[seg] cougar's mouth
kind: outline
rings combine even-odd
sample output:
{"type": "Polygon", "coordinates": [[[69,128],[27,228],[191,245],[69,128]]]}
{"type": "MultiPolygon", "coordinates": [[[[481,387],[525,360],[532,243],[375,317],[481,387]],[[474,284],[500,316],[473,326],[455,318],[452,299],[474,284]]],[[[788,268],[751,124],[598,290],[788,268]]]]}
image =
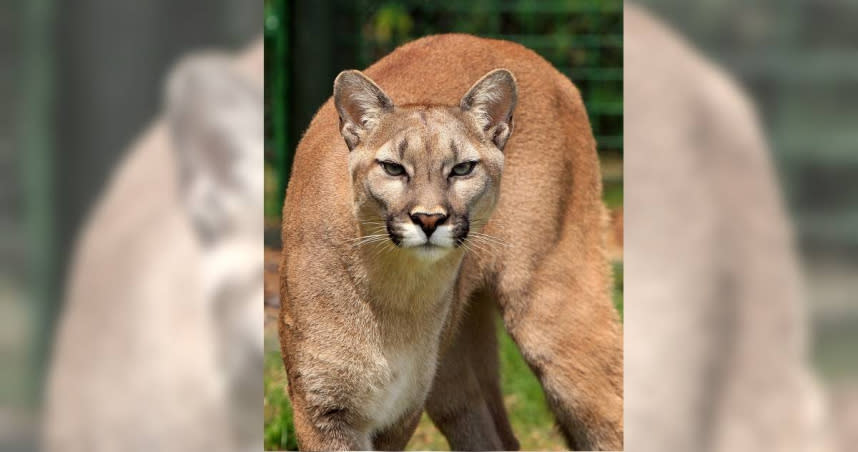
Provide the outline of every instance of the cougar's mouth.
{"type": "Polygon", "coordinates": [[[408,221],[398,221],[391,216],[386,221],[386,231],[392,243],[400,248],[414,249],[419,251],[446,250],[458,248],[464,245],[469,235],[470,225],[467,217],[461,218],[453,224],[448,223],[440,226],[427,235],[427,231],[408,221]]]}

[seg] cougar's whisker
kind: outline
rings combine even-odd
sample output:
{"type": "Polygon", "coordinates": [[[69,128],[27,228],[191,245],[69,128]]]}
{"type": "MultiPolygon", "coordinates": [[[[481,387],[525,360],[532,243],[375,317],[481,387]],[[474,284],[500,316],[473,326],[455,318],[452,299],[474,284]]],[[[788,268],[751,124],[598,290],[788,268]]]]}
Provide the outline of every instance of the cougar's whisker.
{"type": "Polygon", "coordinates": [[[486,234],[477,232],[473,232],[474,237],[478,238],[485,241],[501,246],[507,247],[510,245],[499,238],[486,234]]]}

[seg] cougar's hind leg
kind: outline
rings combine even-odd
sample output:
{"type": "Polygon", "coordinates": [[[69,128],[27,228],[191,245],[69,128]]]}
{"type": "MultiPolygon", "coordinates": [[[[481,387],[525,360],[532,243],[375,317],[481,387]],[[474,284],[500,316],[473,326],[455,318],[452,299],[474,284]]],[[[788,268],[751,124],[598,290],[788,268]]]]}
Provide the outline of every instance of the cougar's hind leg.
{"type": "Polygon", "coordinates": [[[374,450],[393,451],[400,451],[404,450],[408,442],[413,435],[418,424],[422,413],[422,408],[406,415],[399,421],[385,430],[375,435],[373,442],[374,450]]]}
{"type": "Polygon", "coordinates": [[[470,312],[472,322],[466,326],[470,329],[470,361],[482,390],[484,398],[494,421],[495,427],[503,445],[503,450],[519,450],[519,443],[514,434],[509,421],[501,390],[499,358],[496,324],[497,307],[495,301],[485,293],[480,293],[472,301],[470,312]]]}
{"type": "Polygon", "coordinates": [[[497,346],[491,300],[478,295],[465,312],[456,337],[442,356],[426,408],[431,419],[446,437],[452,450],[516,450],[518,445],[508,421],[500,390],[497,346]]]}

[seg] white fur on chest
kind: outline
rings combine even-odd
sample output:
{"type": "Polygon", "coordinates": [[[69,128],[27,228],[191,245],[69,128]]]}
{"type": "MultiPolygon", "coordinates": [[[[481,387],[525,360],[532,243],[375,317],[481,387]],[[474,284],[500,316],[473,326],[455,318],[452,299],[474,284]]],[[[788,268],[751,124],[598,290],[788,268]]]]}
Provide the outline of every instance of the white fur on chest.
{"type": "Polygon", "coordinates": [[[393,424],[410,411],[422,405],[428,392],[436,364],[435,347],[430,347],[432,351],[427,352],[426,348],[415,345],[405,345],[389,350],[384,350],[382,367],[385,371],[386,376],[382,380],[383,384],[371,388],[365,408],[365,414],[370,420],[369,430],[374,433],[385,429],[393,424]]]}

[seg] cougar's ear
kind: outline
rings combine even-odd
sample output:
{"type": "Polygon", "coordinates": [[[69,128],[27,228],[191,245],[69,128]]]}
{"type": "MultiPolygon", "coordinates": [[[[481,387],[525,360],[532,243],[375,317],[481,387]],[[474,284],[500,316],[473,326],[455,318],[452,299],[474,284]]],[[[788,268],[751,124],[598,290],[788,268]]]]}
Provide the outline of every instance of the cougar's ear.
{"type": "Polygon", "coordinates": [[[260,200],[263,195],[264,104],[262,86],[238,74],[232,67],[232,59],[226,55],[212,53],[195,55],[182,60],[171,72],[167,81],[165,105],[167,124],[178,169],[179,195],[199,238],[206,244],[216,241],[246,221],[257,207],[262,216],[260,200]]]}
{"type": "Polygon", "coordinates": [[[513,122],[512,120],[513,112],[517,102],[517,83],[512,73],[505,69],[495,69],[484,76],[471,87],[461,100],[460,107],[463,111],[472,114],[485,134],[499,149],[503,149],[512,131],[513,122]]]}
{"type": "Polygon", "coordinates": [[[357,70],[348,70],[340,73],[335,80],[333,93],[334,101],[340,120],[340,130],[350,151],[353,150],[360,142],[367,132],[377,125],[382,117],[393,110],[394,105],[390,98],[370,79],[357,70]]]}

